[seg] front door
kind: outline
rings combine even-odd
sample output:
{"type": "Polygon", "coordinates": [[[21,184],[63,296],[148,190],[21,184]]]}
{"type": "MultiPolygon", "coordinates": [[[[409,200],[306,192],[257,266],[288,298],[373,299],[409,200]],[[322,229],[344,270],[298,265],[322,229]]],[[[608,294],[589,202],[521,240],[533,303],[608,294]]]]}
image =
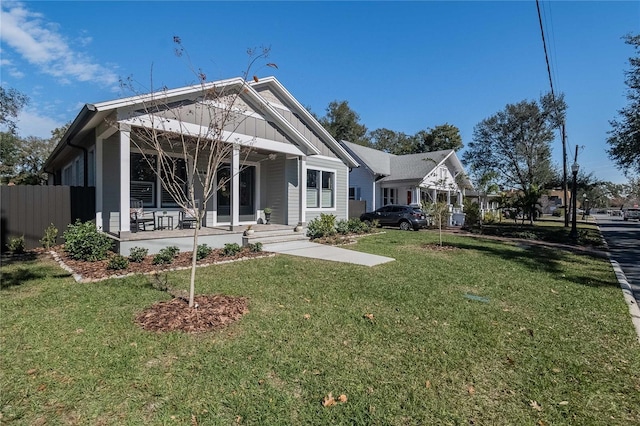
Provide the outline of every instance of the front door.
{"type": "MultiPolygon", "coordinates": [[[[239,174],[239,186],[238,190],[239,202],[239,222],[255,221],[256,217],[256,192],[255,188],[256,184],[256,166],[246,166],[239,174]]],[[[217,202],[217,223],[231,223],[231,203],[233,194],[231,170],[229,165],[223,165],[218,169],[217,176],[217,185],[218,189],[216,198],[217,202]]]]}

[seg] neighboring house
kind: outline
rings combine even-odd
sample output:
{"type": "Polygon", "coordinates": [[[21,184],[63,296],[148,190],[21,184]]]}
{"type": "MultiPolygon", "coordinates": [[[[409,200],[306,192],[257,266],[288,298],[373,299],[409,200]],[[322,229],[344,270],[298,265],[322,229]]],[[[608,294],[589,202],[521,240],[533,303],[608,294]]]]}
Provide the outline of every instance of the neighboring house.
{"type": "Polygon", "coordinates": [[[470,202],[477,203],[479,206],[480,212],[483,218],[485,213],[490,212],[495,212],[499,210],[499,201],[501,194],[493,192],[489,193],[485,193],[481,191],[475,190],[467,190],[465,193],[465,199],[470,202]]]}
{"type": "Polygon", "coordinates": [[[366,201],[366,210],[371,211],[388,204],[419,204],[423,201],[442,201],[461,209],[465,188],[471,188],[472,186],[454,150],[447,150],[416,154],[395,155],[349,142],[340,141],[351,155],[360,164],[359,168],[352,169],[349,176],[349,199],[366,201]]]}
{"type": "MultiPolygon", "coordinates": [[[[204,208],[206,212],[204,227],[210,227],[254,224],[262,221],[264,207],[272,208],[271,223],[293,226],[307,222],[323,213],[330,213],[341,219],[348,217],[348,171],[359,164],[273,76],[248,83],[238,78],[204,84],[205,89],[242,89],[240,95],[242,122],[229,129],[227,140],[234,144],[233,153],[217,172],[218,177],[229,179],[229,184],[216,193],[204,208]],[[246,161],[240,160],[240,149],[251,147],[246,161]]],[[[165,212],[177,218],[179,206],[162,187],[159,177],[144,160],[134,141],[140,128],[152,126],[160,117],[171,125],[167,111],[150,113],[142,105],[155,95],[144,95],[85,105],[44,165],[50,176],[49,183],[55,185],[71,185],[94,186],[96,190],[96,224],[98,228],[120,239],[127,238],[130,232],[130,198],[143,200],[145,210],[165,212]]],[[[170,109],[197,109],[203,86],[197,85],[156,93],[170,109]]],[[[184,114],[187,124],[175,122],[173,128],[186,134],[183,128],[203,126],[200,114],[184,114]]],[[[196,188],[196,198],[202,198],[202,188],[196,188]]]]}

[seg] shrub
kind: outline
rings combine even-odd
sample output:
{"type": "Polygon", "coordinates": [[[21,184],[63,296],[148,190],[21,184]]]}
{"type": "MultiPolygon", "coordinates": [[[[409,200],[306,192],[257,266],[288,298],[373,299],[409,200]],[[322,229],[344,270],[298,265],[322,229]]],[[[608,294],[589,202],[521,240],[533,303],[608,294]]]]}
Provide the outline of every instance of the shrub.
{"type": "Polygon", "coordinates": [[[52,222],[45,230],[43,237],[40,241],[44,249],[48,250],[56,244],[58,234],[58,230],[52,222]]]}
{"type": "Polygon", "coordinates": [[[10,251],[15,254],[21,254],[25,252],[25,241],[24,236],[20,236],[20,237],[11,238],[8,243],[7,246],[10,251]]]}
{"type": "Polygon", "coordinates": [[[500,212],[494,211],[489,211],[485,213],[483,221],[488,224],[492,224],[500,221],[500,212]]]}
{"type": "Polygon", "coordinates": [[[107,265],[107,269],[112,270],[120,270],[128,268],[129,264],[129,260],[125,257],[119,254],[116,254],[110,259],[107,265]]]}
{"type": "Polygon", "coordinates": [[[222,250],[224,256],[234,256],[241,252],[242,249],[240,245],[236,243],[228,243],[226,244],[225,244],[222,250]]]}
{"type": "Polygon", "coordinates": [[[94,223],[90,221],[82,223],[79,219],[74,224],[70,224],[63,235],[65,240],[64,249],[72,259],[86,261],[96,261],[105,259],[112,245],[112,240],[106,235],[98,231],[94,223]]]}
{"type": "Polygon", "coordinates": [[[464,205],[464,211],[465,215],[464,224],[465,228],[470,228],[479,224],[480,222],[480,209],[478,204],[474,202],[470,202],[465,200],[464,205]]]}
{"type": "Polygon", "coordinates": [[[201,260],[205,258],[210,255],[213,250],[213,249],[206,244],[200,244],[202,245],[198,245],[197,250],[196,256],[197,260],[201,260]]]}
{"type": "Polygon", "coordinates": [[[129,261],[137,263],[141,263],[145,259],[148,254],[148,249],[140,247],[134,247],[130,249],[129,261]]]}
{"type": "Polygon", "coordinates": [[[334,235],[336,232],[336,216],[322,213],[321,212],[320,217],[315,218],[308,223],[307,228],[307,235],[312,239],[324,237],[334,235]]]}
{"type": "Polygon", "coordinates": [[[263,244],[260,242],[255,242],[257,243],[252,243],[248,244],[249,251],[252,252],[256,253],[258,252],[262,252],[263,248],[263,244]]]}
{"type": "Polygon", "coordinates": [[[171,264],[176,256],[179,252],[179,248],[175,246],[170,246],[160,250],[158,254],[155,255],[152,261],[153,265],[164,264],[171,264]]]}
{"type": "Polygon", "coordinates": [[[358,234],[369,232],[369,226],[364,222],[357,218],[350,218],[347,223],[348,227],[349,233],[353,233],[358,234]]]}
{"type": "Polygon", "coordinates": [[[346,234],[350,233],[349,224],[347,220],[338,220],[335,227],[338,234],[346,235],[346,234]]]}

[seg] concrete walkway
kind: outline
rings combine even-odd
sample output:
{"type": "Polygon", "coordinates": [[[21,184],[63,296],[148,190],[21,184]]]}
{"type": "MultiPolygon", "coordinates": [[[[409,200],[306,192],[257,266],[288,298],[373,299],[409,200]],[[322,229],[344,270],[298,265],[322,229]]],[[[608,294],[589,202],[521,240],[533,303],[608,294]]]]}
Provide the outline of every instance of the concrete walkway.
{"type": "Polygon", "coordinates": [[[272,252],[316,259],[349,263],[367,266],[373,266],[393,261],[396,259],[387,257],[350,250],[332,246],[305,241],[296,241],[290,242],[266,244],[263,246],[263,250],[272,252]]]}

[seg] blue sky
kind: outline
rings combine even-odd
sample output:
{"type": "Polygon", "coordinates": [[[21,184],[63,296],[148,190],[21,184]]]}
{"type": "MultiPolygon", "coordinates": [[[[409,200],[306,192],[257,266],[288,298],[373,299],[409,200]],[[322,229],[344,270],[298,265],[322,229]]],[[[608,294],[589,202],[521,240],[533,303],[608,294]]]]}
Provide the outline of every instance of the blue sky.
{"type": "MultiPolygon", "coordinates": [[[[300,102],[322,116],[331,100],[347,100],[370,130],[383,127],[411,134],[446,122],[459,127],[466,145],[472,138],[473,126],[512,103],[539,98],[549,87],[535,1],[361,2],[57,2],[13,2],[1,1],[1,84],[26,93],[32,101],[19,118],[19,134],[48,137],[52,129],[74,119],[84,103],[94,103],[130,94],[119,91],[118,78],[130,76],[149,88],[152,74],[155,86],[178,87],[195,82],[186,64],[173,54],[173,35],[180,36],[191,57],[192,63],[205,71],[209,79],[239,76],[247,64],[246,48],[264,45],[271,47],[270,61],[279,65],[277,70],[265,67],[254,71],[258,76],[275,75],[300,102]]],[[[569,151],[580,145],[579,164],[599,178],[621,183],[626,180],[607,158],[605,142],[610,121],[626,103],[624,77],[633,49],[622,41],[623,34],[640,32],[640,1],[598,2],[543,1],[541,5],[556,92],[564,93],[568,104],[567,127],[569,151]]],[[[554,159],[561,162],[561,144],[559,136],[554,144],[554,159]]]]}

